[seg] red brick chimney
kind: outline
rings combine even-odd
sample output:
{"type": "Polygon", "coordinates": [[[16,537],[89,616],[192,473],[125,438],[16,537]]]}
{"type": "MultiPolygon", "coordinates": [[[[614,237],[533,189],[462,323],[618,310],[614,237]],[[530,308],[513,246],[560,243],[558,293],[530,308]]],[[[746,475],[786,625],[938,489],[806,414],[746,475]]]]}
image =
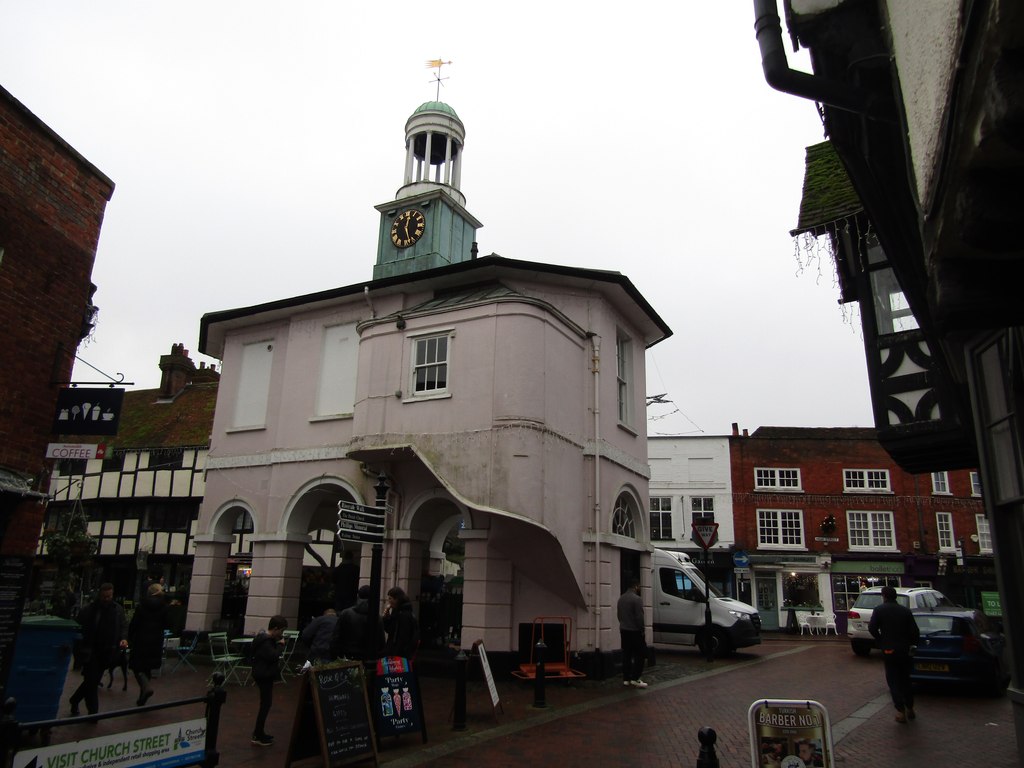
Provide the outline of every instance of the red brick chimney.
{"type": "Polygon", "coordinates": [[[160,398],[174,398],[191,382],[196,370],[195,365],[188,355],[188,352],[181,343],[172,345],[171,354],[161,356],[159,365],[162,372],[160,391],[160,398]]]}

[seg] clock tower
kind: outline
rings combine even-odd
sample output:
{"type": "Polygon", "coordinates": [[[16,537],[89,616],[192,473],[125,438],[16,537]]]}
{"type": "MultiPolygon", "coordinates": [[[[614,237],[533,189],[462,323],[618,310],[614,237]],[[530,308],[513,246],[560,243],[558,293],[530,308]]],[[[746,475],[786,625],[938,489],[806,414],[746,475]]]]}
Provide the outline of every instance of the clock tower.
{"type": "Polygon", "coordinates": [[[377,259],[373,272],[373,279],[397,276],[469,260],[477,229],[483,225],[465,209],[465,198],[459,188],[460,184],[465,128],[452,107],[438,101],[430,101],[417,108],[406,123],[404,183],[392,201],[375,206],[381,215],[377,259]]]}

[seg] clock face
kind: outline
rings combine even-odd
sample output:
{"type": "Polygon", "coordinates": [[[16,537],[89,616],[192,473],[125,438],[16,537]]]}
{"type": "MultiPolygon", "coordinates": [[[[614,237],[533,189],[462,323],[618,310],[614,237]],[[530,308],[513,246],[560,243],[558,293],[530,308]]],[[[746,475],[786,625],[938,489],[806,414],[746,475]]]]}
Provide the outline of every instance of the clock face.
{"type": "Polygon", "coordinates": [[[395,219],[392,225],[390,234],[393,244],[399,248],[406,248],[417,242],[425,232],[425,217],[419,210],[409,209],[399,214],[395,219]]]}

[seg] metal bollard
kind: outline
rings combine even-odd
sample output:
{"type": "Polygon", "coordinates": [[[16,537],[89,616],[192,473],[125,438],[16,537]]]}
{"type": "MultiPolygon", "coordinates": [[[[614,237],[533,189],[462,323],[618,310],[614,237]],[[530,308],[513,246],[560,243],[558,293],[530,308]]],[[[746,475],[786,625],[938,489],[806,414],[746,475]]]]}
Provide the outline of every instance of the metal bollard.
{"type": "Polygon", "coordinates": [[[713,728],[706,726],[698,730],[698,739],[701,745],[696,765],[696,768],[719,768],[720,764],[716,753],[715,746],[717,739],[717,734],[713,728]]]}
{"type": "Polygon", "coordinates": [[[467,679],[468,655],[461,649],[455,658],[456,666],[456,678],[455,699],[453,707],[453,731],[466,731],[467,691],[466,687],[467,679]]]}
{"type": "Polygon", "coordinates": [[[535,646],[535,651],[536,661],[535,672],[534,708],[546,708],[545,689],[545,669],[544,658],[546,646],[541,638],[535,646]]]}

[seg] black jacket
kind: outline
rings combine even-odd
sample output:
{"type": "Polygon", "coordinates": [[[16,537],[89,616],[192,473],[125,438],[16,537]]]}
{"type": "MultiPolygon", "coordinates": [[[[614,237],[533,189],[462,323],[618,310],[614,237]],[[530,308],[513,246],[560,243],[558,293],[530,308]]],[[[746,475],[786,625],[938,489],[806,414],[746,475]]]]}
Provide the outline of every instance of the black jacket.
{"type": "Polygon", "coordinates": [[[385,656],[398,656],[408,658],[414,657],[419,645],[419,631],[418,622],[413,613],[411,603],[404,603],[399,605],[387,616],[383,620],[384,628],[387,633],[387,641],[385,645],[385,656]]]}
{"type": "Polygon", "coordinates": [[[886,651],[904,655],[909,653],[910,646],[916,645],[919,639],[919,629],[910,609],[893,601],[884,601],[873,610],[869,625],[869,632],[877,640],[879,648],[886,651]]]}
{"type": "Polygon", "coordinates": [[[375,658],[383,644],[384,637],[383,630],[379,621],[377,626],[378,634],[377,640],[370,649],[364,649],[364,641],[369,620],[369,605],[367,599],[358,599],[356,604],[342,611],[337,620],[331,642],[331,655],[336,658],[362,659],[367,650],[371,658],[375,658]]]}
{"type": "Polygon", "coordinates": [[[148,596],[138,605],[129,624],[128,635],[130,652],[130,666],[133,671],[149,672],[161,666],[163,654],[164,630],[167,626],[167,606],[162,594],[148,596]]]}
{"type": "Polygon", "coordinates": [[[280,658],[282,651],[282,646],[279,641],[268,634],[265,630],[261,630],[254,639],[251,646],[252,662],[252,675],[255,680],[276,680],[280,675],[280,658]]]}
{"type": "Polygon", "coordinates": [[[127,638],[127,628],[124,610],[121,605],[113,601],[105,602],[98,599],[85,606],[79,613],[78,622],[81,626],[82,638],[80,646],[91,662],[102,668],[109,667],[118,652],[120,641],[127,638]]]}

